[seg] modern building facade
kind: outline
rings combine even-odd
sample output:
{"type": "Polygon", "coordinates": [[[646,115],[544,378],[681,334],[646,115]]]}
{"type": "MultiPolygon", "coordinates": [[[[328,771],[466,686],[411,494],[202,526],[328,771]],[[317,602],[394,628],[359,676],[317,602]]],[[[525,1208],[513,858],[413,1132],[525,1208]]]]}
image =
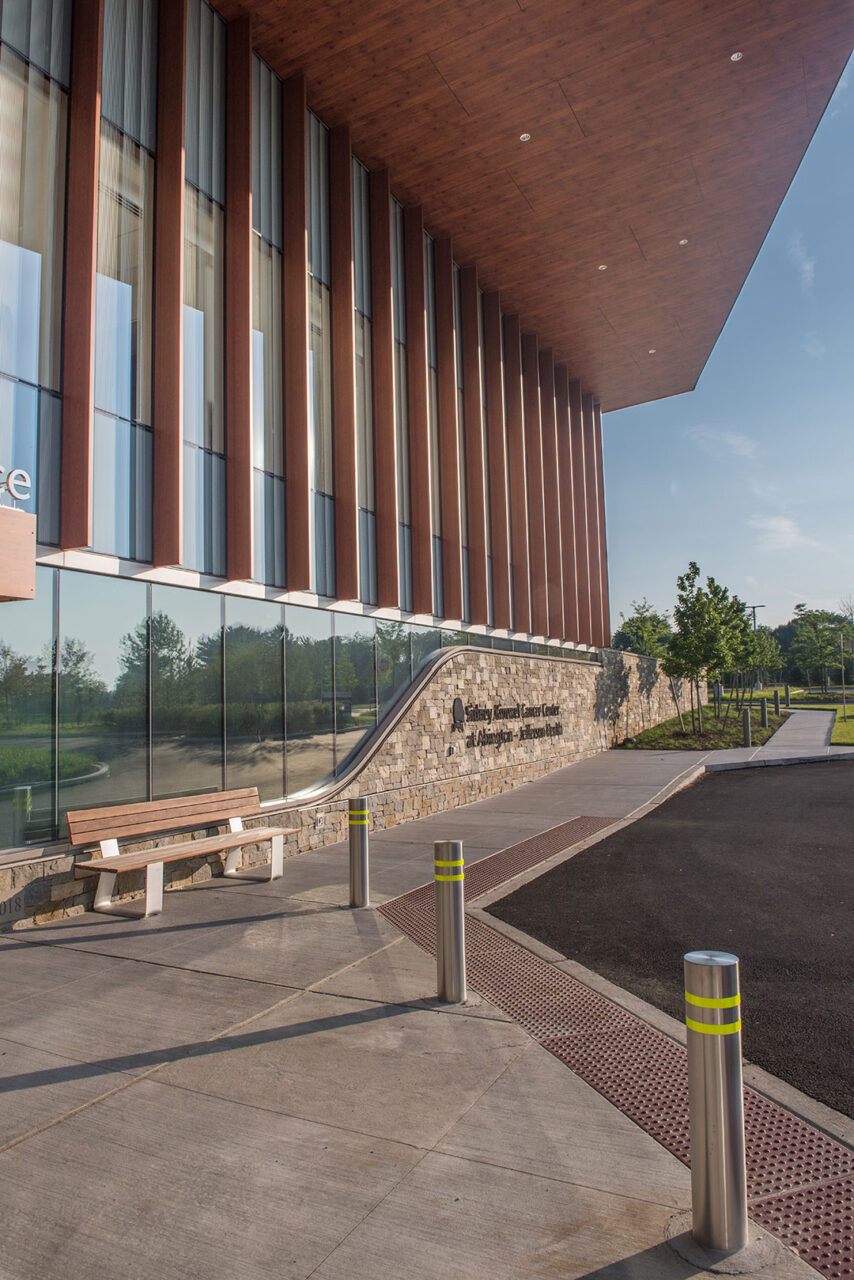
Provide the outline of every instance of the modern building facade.
{"type": "Polygon", "coordinates": [[[845,61],[852,24],[845,5],[821,4],[805,28],[794,3],[756,15],[747,3],[703,14],[676,0],[642,19],[630,3],[607,5],[595,20],[579,2],[338,5],[153,0],[0,0],[0,503],[37,517],[36,594],[0,604],[0,848],[60,838],[66,808],[257,783],[265,800],[295,794],[334,773],[429,653],[446,643],[592,654],[610,643],[601,410],[687,388],[697,377],[845,61]],[[755,167],[737,194],[726,146],[748,140],[755,167]],[[754,40],[745,70],[731,51],[738,21],[754,40]],[[629,68],[647,58],[656,90],[629,68]]]}

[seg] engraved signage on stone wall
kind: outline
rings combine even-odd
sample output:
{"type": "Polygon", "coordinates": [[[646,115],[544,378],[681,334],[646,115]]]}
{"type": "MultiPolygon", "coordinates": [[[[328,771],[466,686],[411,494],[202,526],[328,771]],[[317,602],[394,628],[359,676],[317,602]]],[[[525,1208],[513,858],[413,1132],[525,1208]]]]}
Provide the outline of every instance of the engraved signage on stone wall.
{"type": "Polygon", "coordinates": [[[529,704],[525,703],[493,704],[470,703],[464,705],[458,697],[454,700],[453,715],[453,729],[464,729],[465,724],[480,725],[466,733],[465,744],[466,748],[487,747],[501,747],[513,741],[523,742],[532,740],[556,738],[563,734],[563,726],[560,720],[560,705],[552,703],[529,704]],[[462,710],[464,720],[459,716],[462,710]]]}

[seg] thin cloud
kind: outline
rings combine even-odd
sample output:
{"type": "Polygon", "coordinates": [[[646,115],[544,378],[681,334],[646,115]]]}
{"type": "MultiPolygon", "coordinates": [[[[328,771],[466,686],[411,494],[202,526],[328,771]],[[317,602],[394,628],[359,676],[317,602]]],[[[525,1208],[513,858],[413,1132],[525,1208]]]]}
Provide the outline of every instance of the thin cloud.
{"type": "Polygon", "coordinates": [[[762,516],[754,515],[749,518],[749,523],[758,533],[758,548],[762,551],[781,551],[804,547],[818,548],[821,544],[804,534],[794,520],[785,516],[762,516]]]}
{"type": "Polygon", "coordinates": [[[801,291],[806,294],[812,290],[815,278],[816,258],[809,255],[805,246],[802,232],[798,232],[789,237],[787,248],[787,256],[798,272],[800,279],[801,291]]]}
{"type": "Polygon", "coordinates": [[[827,351],[826,347],[817,331],[812,330],[806,333],[803,338],[802,347],[805,353],[810,359],[819,360],[825,356],[827,351]]]}
{"type": "Polygon", "coordinates": [[[685,432],[686,437],[692,441],[704,452],[716,458],[727,458],[732,457],[748,460],[755,459],[758,455],[758,446],[755,440],[745,435],[735,432],[703,427],[693,427],[685,432]]]}

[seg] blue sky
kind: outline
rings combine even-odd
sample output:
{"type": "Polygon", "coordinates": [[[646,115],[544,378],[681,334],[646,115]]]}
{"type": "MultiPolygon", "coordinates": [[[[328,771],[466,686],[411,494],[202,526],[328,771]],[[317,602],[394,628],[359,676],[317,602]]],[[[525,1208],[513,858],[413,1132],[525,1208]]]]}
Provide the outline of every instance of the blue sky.
{"type": "Polygon", "coordinates": [[[854,101],[852,57],[696,388],[692,393],[605,415],[603,420],[612,626],[631,611],[631,602],[645,597],[658,609],[669,612],[675,600],[675,580],[691,559],[748,603],[764,604],[756,622],[774,626],[788,619],[799,600],[817,608],[837,609],[840,598],[854,593],[854,101]]]}

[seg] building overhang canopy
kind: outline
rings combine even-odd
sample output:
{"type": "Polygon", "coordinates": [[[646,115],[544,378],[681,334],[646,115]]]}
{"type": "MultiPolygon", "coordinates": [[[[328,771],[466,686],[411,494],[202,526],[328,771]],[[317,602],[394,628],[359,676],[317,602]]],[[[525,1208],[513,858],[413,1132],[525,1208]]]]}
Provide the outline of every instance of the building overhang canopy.
{"type": "Polygon", "coordinates": [[[355,153],[369,168],[388,167],[399,200],[423,205],[427,228],[437,236],[452,236],[456,261],[477,264],[482,288],[500,290],[503,310],[520,314],[522,323],[610,410],[690,390],[695,385],[845,65],[854,37],[854,11],[849,0],[713,0],[369,0],[216,0],[225,18],[251,13],[254,47],[282,77],[305,74],[309,103],[328,125],[349,124],[355,153]]]}

